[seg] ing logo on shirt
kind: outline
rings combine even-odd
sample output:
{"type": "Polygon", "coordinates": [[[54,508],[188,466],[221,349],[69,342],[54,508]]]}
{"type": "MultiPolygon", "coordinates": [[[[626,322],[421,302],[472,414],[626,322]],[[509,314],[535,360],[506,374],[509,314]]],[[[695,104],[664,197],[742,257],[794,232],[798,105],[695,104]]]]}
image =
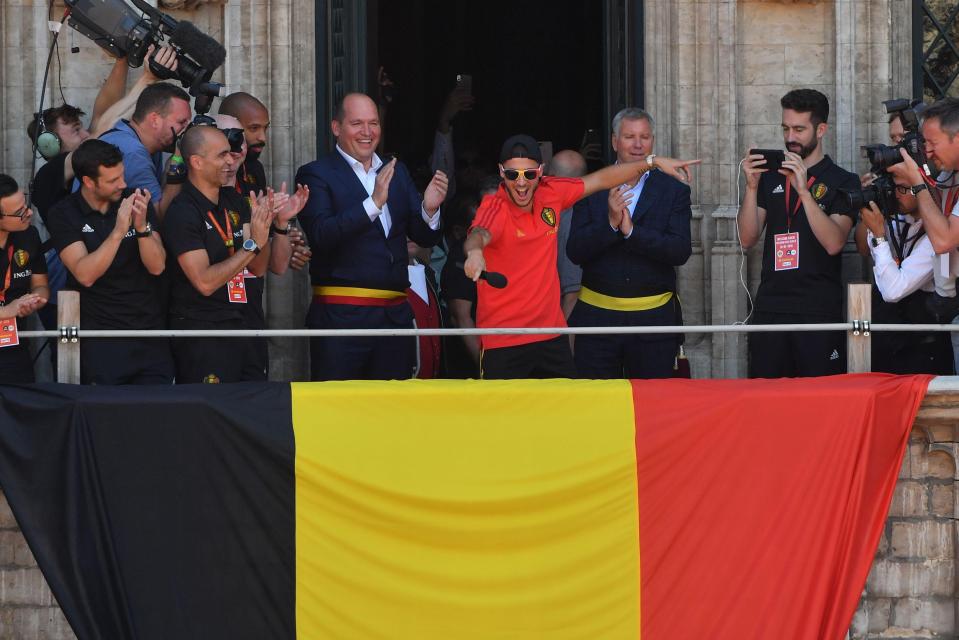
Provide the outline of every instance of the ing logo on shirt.
{"type": "Polygon", "coordinates": [[[228,212],[231,222],[234,227],[239,224],[239,214],[235,211],[229,210],[228,212]]]}
{"type": "Polygon", "coordinates": [[[825,184],[820,183],[815,186],[813,190],[812,194],[815,200],[819,201],[824,197],[828,190],[825,184]]]}
{"type": "Polygon", "coordinates": [[[21,268],[25,267],[28,263],[30,255],[27,251],[21,249],[14,252],[14,259],[17,266],[21,268]]]}
{"type": "Polygon", "coordinates": [[[551,227],[555,227],[556,223],[556,215],[554,210],[548,207],[544,207],[541,212],[541,218],[545,223],[551,227]]]}

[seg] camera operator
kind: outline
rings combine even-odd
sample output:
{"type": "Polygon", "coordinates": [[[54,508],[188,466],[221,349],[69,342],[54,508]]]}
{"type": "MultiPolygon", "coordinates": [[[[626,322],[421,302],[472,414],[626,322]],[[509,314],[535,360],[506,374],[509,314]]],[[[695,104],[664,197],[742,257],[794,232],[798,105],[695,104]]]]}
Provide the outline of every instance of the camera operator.
{"type": "MultiPolygon", "coordinates": [[[[822,139],[828,130],[829,103],[825,95],[809,88],[788,92],[781,100],[783,137],[787,151],[779,172],[766,169],[764,155],[747,155],[742,164],[746,179],[746,191],[737,216],[740,239],[744,250],[756,244],[765,230],[761,283],[756,297],[754,322],[761,324],[818,323],[842,321],[841,252],[857,215],[856,210],[844,210],[837,197],[841,189],[859,189],[859,177],[835,164],[823,151],[822,139]]],[[[750,376],[759,378],[814,376],[836,374],[845,372],[845,338],[843,332],[770,332],[752,334],[749,340],[750,376]]]]}
{"type": "MultiPolygon", "coordinates": [[[[868,206],[860,210],[872,258],[875,283],[881,299],[874,299],[873,322],[905,324],[931,323],[936,321],[927,308],[927,301],[935,290],[934,272],[938,261],[930,239],[926,234],[922,220],[915,217],[919,205],[906,177],[894,177],[895,199],[883,198],[885,207],[895,206],[896,212],[883,211],[876,202],[870,201],[868,206]]],[[[901,374],[926,373],[949,375],[953,373],[950,340],[944,333],[880,332],[873,337],[873,371],[901,374]]]]}
{"type": "Polygon", "coordinates": [[[184,90],[165,82],[159,82],[144,88],[137,99],[135,108],[130,120],[123,119],[99,138],[118,147],[122,151],[125,170],[124,178],[128,187],[149,191],[159,219],[163,220],[167,208],[179,191],[185,176],[183,159],[174,154],[166,171],[167,177],[165,184],[162,152],[175,152],[177,138],[185,131],[191,120],[190,97],[184,90]]]}
{"type": "MultiPolygon", "coordinates": [[[[895,146],[900,144],[904,139],[906,132],[901,119],[898,113],[894,113],[889,116],[888,123],[888,134],[891,146],[895,146]]],[[[858,252],[864,257],[870,257],[870,248],[867,238],[867,233],[868,227],[864,224],[856,225],[854,236],[858,252]]],[[[860,177],[862,187],[870,185],[875,180],[876,176],[871,170],[860,177]]]]}

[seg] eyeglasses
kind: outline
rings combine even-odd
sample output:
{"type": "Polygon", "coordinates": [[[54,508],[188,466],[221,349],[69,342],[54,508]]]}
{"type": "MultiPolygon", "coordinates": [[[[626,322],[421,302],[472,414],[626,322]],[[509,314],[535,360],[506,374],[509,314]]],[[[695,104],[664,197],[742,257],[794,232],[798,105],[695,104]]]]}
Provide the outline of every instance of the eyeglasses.
{"type": "Polygon", "coordinates": [[[0,213],[0,217],[10,217],[17,218],[21,219],[25,217],[29,210],[29,208],[25,206],[18,209],[15,213],[9,214],[0,213]]]}
{"type": "Polygon", "coordinates": [[[540,168],[534,169],[519,170],[513,169],[503,169],[504,178],[510,181],[518,180],[519,176],[522,175],[526,180],[531,181],[537,178],[540,172],[540,168]]]}

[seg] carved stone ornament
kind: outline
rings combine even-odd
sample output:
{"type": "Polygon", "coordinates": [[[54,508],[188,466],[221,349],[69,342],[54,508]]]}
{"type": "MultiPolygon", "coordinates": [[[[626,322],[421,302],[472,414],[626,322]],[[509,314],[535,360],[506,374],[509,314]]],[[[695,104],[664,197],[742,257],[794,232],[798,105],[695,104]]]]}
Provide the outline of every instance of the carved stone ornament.
{"type": "Polygon", "coordinates": [[[159,0],[159,5],[161,8],[173,10],[190,10],[195,9],[204,4],[226,4],[227,0],[159,0]]]}

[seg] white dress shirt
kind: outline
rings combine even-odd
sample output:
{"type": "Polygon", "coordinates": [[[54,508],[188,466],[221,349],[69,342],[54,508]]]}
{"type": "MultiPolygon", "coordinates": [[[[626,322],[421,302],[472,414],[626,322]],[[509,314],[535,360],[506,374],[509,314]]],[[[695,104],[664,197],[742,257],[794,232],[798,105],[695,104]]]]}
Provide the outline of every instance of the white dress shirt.
{"type": "MultiPolygon", "coordinates": [[[[915,240],[922,228],[922,221],[907,215],[898,218],[910,225],[904,246],[912,248],[905,259],[897,265],[887,233],[887,242],[872,247],[872,231],[866,233],[874,265],[873,269],[877,287],[886,302],[896,303],[919,289],[929,292],[935,291],[934,270],[939,264],[940,258],[935,252],[927,235],[915,240]]],[[[959,272],[959,261],[954,250],[948,256],[952,278],[959,272]]],[[[893,221],[894,225],[904,223],[893,221]]],[[[939,290],[940,295],[947,292],[939,290]]]]}
{"type": "MultiPolygon", "coordinates": [[[[366,170],[361,162],[355,159],[344,151],[338,144],[336,149],[352,169],[364,187],[369,196],[363,203],[364,209],[372,222],[378,218],[387,236],[389,236],[392,224],[388,204],[384,203],[382,209],[378,208],[372,199],[377,173],[383,163],[380,157],[374,152],[370,168],[366,170]]],[[[439,229],[440,223],[440,209],[431,217],[421,203],[421,215],[433,231],[439,229]]]]}
{"type": "MultiPolygon", "coordinates": [[[[628,206],[628,213],[630,218],[632,219],[635,209],[640,198],[646,182],[651,172],[646,170],[634,186],[626,192],[633,196],[628,206]]],[[[624,237],[627,239],[632,235],[634,228],[631,228],[630,233],[624,237]]],[[[618,228],[610,226],[615,230],[618,228]]]]}

